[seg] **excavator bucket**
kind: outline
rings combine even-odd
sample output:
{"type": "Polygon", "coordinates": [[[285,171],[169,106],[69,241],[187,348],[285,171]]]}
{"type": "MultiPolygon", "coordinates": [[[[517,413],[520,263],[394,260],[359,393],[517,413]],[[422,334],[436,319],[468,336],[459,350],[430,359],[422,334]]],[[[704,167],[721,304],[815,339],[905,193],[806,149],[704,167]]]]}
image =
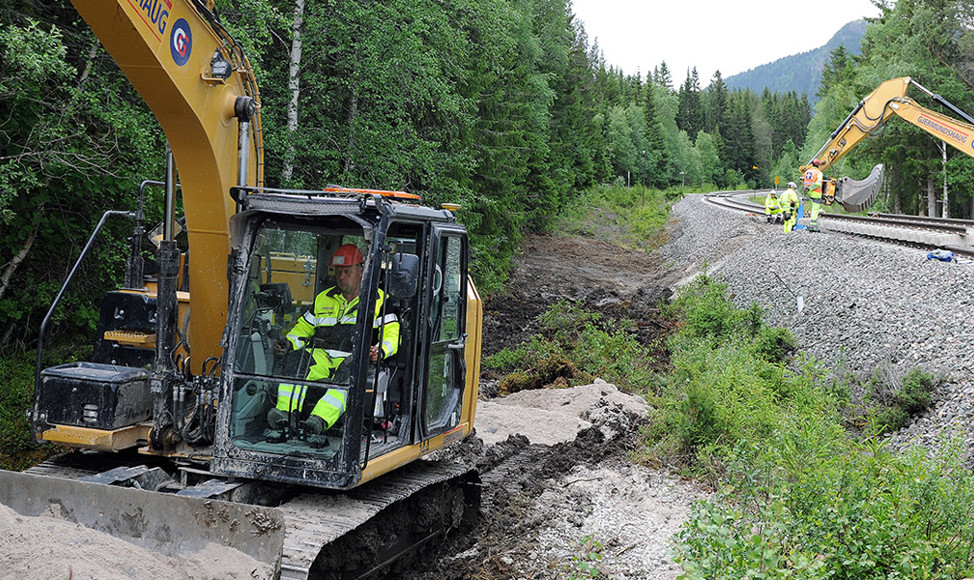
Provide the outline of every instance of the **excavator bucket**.
{"type": "Polygon", "coordinates": [[[847,177],[839,178],[836,189],[836,201],[840,203],[847,212],[863,212],[871,206],[879,194],[884,179],[884,164],[877,164],[865,179],[857,181],[847,177]]]}
{"type": "Polygon", "coordinates": [[[0,470],[0,503],[25,516],[52,515],[116,537],[170,557],[200,551],[213,544],[235,549],[276,571],[281,565],[285,531],[284,517],[277,509],[126,488],[68,479],[0,470]]]}

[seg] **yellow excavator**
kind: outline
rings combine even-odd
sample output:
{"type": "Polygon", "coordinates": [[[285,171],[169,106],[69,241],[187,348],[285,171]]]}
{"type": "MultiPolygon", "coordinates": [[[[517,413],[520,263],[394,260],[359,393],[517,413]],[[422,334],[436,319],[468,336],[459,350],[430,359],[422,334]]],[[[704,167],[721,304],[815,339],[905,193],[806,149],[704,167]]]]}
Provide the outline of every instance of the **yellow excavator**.
{"type": "Polygon", "coordinates": [[[45,331],[71,276],[41,326],[34,400],[28,416],[35,438],[73,450],[24,473],[0,472],[0,502],[27,516],[47,513],[55,503],[63,517],[170,555],[216,543],[236,548],[266,563],[282,578],[361,578],[373,576],[401,556],[459,526],[470,525],[480,501],[477,474],[469,467],[426,460],[425,456],[472,433],[478,393],[482,303],[468,274],[469,240],[451,208],[431,208],[409,193],[329,186],[299,191],[264,187],[260,96],[253,72],[240,47],[222,27],[209,2],[201,0],[72,0],[75,7],[156,116],[169,144],[166,181],[165,219],[158,229],[146,233],[140,212],[108,211],[101,221],[120,213],[136,218],[123,288],[104,296],[92,360],[41,368],[45,331]],[[333,257],[354,245],[362,281],[357,310],[342,313],[343,337],[328,339],[325,324],[292,348],[280,348],[300,319],[317,324],[316,296],[336,285],[333,257]],[[307,428],[313,398],[341,399],[344,412],[324,430],[307,428]],[[272,410],[280,405],[282,384],[310,402],[289,407],[294,419],[271,425],[272,410]],[[391,323],[397,325],[399,345],[384,345],[386,356],[370,357],[373,345],[389,340],[391,323]],[[333,374],[309,372],[322,356],[342,361],[333,374]],[[181,191],[185,216],[176,218],[176,191],[181,191]],[[156,256],[146,264],[142,253],[153,242],[156,256]]]}
{"type": "MultiPolygon", "coordinates": [[[[897,116],[970,156],[974,156],[974,118],[952,104],[941,96],[928,90],[910,77],[900,77],[883,82],[871,93],[863,98],[814,156],[820,162],[818,168],[824,172],[850,151],[864,139],[880,131],[891,116],[897,116]],[[925,108],[905,95],[911,86],[963,119],[959,121],[941,113],[925,108]]],[[[876,199],[882,184],[883,168],[881,164],[875,167],[867,178],[861,181],[855,181],[846,177],[825,179],[823,183],[823,200],[826,206],[838,201],[848,211],[857,212],[867,210],[876,199]]],[[[799,169],[804,174],[812,165],[811,161],[799,169]]]]}

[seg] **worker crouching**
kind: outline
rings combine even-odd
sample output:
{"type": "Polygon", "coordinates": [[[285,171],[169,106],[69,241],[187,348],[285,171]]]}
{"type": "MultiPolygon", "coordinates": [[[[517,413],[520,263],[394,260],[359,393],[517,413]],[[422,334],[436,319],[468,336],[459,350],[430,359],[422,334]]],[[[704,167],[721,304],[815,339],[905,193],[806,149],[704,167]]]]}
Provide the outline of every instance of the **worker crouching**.
{"type": "Polygon", "coordinates": [[[765,211],[767,223],[771,224],[778,223],[783,223],[782,210],[780,202],[778,199],[776,191],[772,190],[768,194],[765,199],[765,211]]]}

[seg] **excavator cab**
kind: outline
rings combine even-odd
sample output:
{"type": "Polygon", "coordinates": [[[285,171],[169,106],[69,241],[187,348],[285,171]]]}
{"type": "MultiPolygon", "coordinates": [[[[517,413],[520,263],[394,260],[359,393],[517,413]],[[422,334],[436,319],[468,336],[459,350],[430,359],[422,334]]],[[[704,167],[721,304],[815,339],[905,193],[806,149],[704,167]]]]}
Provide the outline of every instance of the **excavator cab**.
{"type": "Polygon", "coordinates": [[[240,214],[241,241],[236,245],[224,361],[221,400],[230,402],[219,407],[212,470],[219,474],[336,488],[357,486],[369,463],[416,445],[425,447],[430,439],[460,426],[466,379],[464,352],[466,335],[467,243],[465,232],[442,210],[394,204],[377,197],[361,211],[310,216],[240,214]],[[338,247],[355,246],[364,257],[359,295],[348,302],[331,298],[341,293],[329,264],[338,247]],[[321,404],[341,412],[335,421],[313,428],[312,415],[322,416],[321,404]],[[316,300],[341,302],[343,310],[323,312],[315,308],[316,300]],[[289,413],[285,419],[272,421],[273,408],[289,413]],[[380,346],[376,361],[369,355],[375,346],[380,346]]]}

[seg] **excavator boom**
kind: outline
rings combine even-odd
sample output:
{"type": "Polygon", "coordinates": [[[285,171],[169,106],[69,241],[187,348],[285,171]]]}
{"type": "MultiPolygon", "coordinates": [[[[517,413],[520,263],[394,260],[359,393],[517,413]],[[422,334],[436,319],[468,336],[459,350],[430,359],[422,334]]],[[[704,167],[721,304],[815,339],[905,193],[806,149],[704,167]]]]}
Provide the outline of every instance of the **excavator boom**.
{"type": "MultiPolygon", "coordinates": [[[[879,132],[891,116],[897,116],[967,155],[974,157],[974,119],[942,97],[930,91],[909,77],[900,77],[883,82],[858,104],[814,156],[819,162],[819,169],[825,172],[866,138],[879,132]],[[910,86],[915,88],[964,119],[960,121],[949,116],[923,107],[906,95],[910,86]]],[[[883,166],[878,164],[866,179],[857,182],[845,177],[826,184],[826,198],[832,196],[849,211],[864,211],[874,202],[882,184],[883,166]]],[[[803,173],[811,166],[810,162],[800,168],[803,173]]]]}
{"type": "Polygon", "coordinates": [[[230,245],[229,221],[236,208],[227,191],[235,185],[260,185],[262,166],[262,140],[259,92],[248,61],[205,4],[198,0],[157,0],[149,3],[126,0],[71,0],[77,10],[152,111],[167,138],[179,170],[189,245],[192,249],[188,290],[193,298],[188,331],[194,372],[199,372],[203,360],[220,356],[219,342],[226,322],[227,279],[217,273],[225,272],[230,245]],[[242,143],[238,138],[237,124],[242,115],[250,125],[251,139],[242,143]],[[239,168],[239,156],[246,156],[250,162],[239,168]]]}
{"type": "Polygon", "coordinates": [[[259,92],[248,61],[212,11],[212,3],[199,0],[71,0],[153,112],[168,140],[165,217],[158,237],[136,225],[123,288],[104,296],[92,358],[41,370],[44,349],[38,348],[34,403],[27,416],[36,439],[74,450],[19,475],[0,471],[0,501],[27,517],[56,509],[67,519],[170,555],[216,542],[254,556],[283,578],[370,577],[403,555],[459,526],[469,526],[479,507],[478,476],[470,466],[426,461],[425,456],[472,434],[478,395],[483,304],[469,273],[470,248],[467,233],[454,214],[460,206],[428,207],[413,193],[333,186],[304,190],[271,189],[263,183],[259,92]],[[177,166],[189,249],[176,242],[175,197],[177,166]],[[155,244],[156,273],[144,276],[141,245],[155,244]]]}

